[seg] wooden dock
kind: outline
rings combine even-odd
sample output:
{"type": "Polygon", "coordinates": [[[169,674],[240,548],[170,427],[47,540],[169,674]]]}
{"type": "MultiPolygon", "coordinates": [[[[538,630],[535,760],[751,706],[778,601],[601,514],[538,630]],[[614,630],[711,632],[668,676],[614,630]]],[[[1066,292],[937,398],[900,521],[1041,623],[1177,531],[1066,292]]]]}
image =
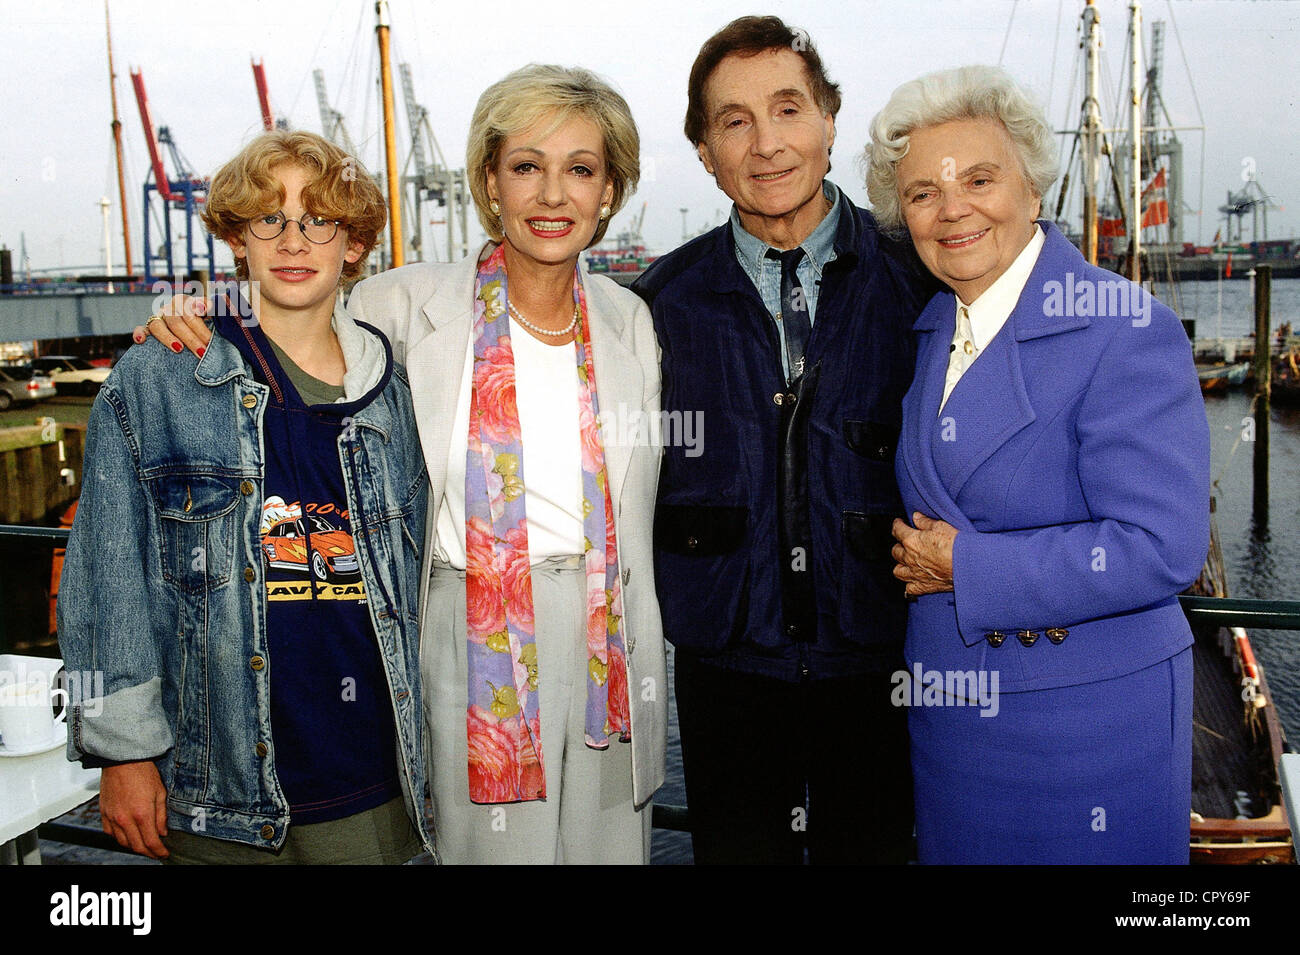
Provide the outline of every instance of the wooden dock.
{"type": "Polygon", "coordinates": [[[85,426],[58,423],[49,418],[50,424],[0,430],[0,524],[25,524],[42,521],[52,512],[71,503],[80,495],[85,426]]]}

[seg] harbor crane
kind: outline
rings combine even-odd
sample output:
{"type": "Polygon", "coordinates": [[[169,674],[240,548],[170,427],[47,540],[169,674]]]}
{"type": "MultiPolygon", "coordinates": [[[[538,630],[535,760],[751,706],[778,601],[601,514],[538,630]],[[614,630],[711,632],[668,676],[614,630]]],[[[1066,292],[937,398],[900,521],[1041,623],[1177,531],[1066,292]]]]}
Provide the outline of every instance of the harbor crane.
{"type": "Polygon", "coordinates": [[[409,63],[400,63],[399,70],[411,138],[411,149],[406,166],[415,165],[415,174],[401,177],[404,195],[407,186],[413,186],[415,229],[409,240],[414,259],[423,261],[423,220],[420,207],[424,201],[437,202],[443,207],[447,229],[446,249],[448,262],[468,255],[467,212],[468,189],[465,169],[448,169],[433,131],[427,111],[416,99],[409,63]],[[457,225],[460,237],[459,248],[456,239],[457,225]]]}
{"type": "Polygon", "coordinates": [[[323,70],[315,69],[313,74],[322,124],[323,136],[340,147],[349,155],[357,156],[356,148],[347,130],[343,115],[330,105],[323,70]]]}
{"type": "Polygon", "coordinates": [[[285,117],[274,118],[270,107],[268,87],[264,70],[263,61],[250,59],[251,65],[258,97],[260,111],[264,130],[269,132],[275,129],[288,129],[288,121],[285,117]]]}
{"type": "Polygon", "coordinates": [[[215,262],[213,237],[197,223],[198,207],[206,201],[208,180],[197,176],[182,155],[168,127],[159,127],[155,130],[147,97],[142,71],[135,70],[130,73],[150,157],[150,169],[143,186],[144,275],[146,283],[152,284],[156,276],[160,274],[173,279],[177,276],[173,255],[172,211],[184,211],[185,233],[185,278],[195,274],[195,231],[206,245],[208,275],[212,274],[215,262]],[[153,199],[155,193],[161,202],[161,218],[164,235],[162,244],[156,252],[151,245],[151,215],[156,211],[153,199]],[[167,175],[160,146],[166,146],[176,177],[171,178],[167,175]],[[154,271],[154,263],[165,263],[165,270],[160,273],[154,271]]]}
{"type": "Polygon", "coordinates": [[[648,201],[644,201],[640,211],[626,229],[617,234],[615,241],[618,246],[628,248],[645,245],[642,233],[642,228],[648,205],[648,201]]]}
{"type": "Polygon", "coordinates": [[[1217,210],[1224,215],[1227,225],[1225,232],[1228,241],[1242,242],[1243,221],[1246,214],[1250,214],[1252,221],[1251,241],[1268,240],[1267,213],[1270,207],[1279,212],[1282,208],[1273,203],[1272,199],[1263,189],[1255,175],[1253,169],[1248,169],[1244,188],[1236,193],[1229,190],[1226,204],[1217,210]],[[1262,212],[1263,236],[1259,235],[1259,217],[1262,212]],[[1233,227],[1234,219],[1236,224],[1235,235],[1233,227]]]}
{"type": "Polygon", "coordinates": [[[1145,110],[1142,151],[1142,181],[1147,183],[1157,172],[1161,157],[1168,157],[1167,183],[1169,218],[1169,243],[1179,247],[1183,240],[1183,147],[1177,136],[1161,91],[1161,75],[1163,62],[1165,21],[1157,20],[1152,23],[1151,48],[1144,92],[1145,110]],[[1166,125],[1163,129],[1158,126],[1161,116],[1166,125]]]}

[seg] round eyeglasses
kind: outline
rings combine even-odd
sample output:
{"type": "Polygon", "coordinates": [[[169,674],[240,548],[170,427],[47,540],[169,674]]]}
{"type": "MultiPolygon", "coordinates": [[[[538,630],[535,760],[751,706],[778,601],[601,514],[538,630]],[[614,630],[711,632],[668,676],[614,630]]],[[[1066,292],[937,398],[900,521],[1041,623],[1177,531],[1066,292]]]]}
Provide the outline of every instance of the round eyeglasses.
{"type": "Polygon", "coordinates": [[[254,218],[248,222],[249,228],[255,237],[264,240],[271,240],[279,237],[290,221],[298,224],[305,238],[313,244],[327,244],[333,240],[337,233],[340,222],[319,216],[305,214],[300,220],[289,220],[282,211],[254,218]]]}

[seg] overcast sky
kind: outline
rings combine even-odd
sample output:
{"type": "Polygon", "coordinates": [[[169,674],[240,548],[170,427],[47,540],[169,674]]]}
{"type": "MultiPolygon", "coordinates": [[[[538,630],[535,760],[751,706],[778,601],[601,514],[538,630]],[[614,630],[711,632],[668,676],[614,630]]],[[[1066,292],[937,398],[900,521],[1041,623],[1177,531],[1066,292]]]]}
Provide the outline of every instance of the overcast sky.
{"type": "MultiPolygon", "coordinates": [[[[475,101],[485,86],[528,61],[586,66],[609,78],[627,97],[641,130],[644,178],[640,190],[614,224],[614,234],[648,203],[643,233],[652,249],[665,252],[682,240],[684,206],[691,233],[722,219],[730,205],[704,171],[681,132],[687,74],[702,41],[732,18],[765,10],[746,0],[600,0],[497,0],[493,3],[391,0],[395,60],[412,66],[417,97],[427,109],[449,166],[463,166],[466,131],[475,101]]],[[[261,129],[249,57],[264,59],[273,110],[296,128],[322,131],[311,71],[323,68],[333,106],[342,112],[366,166],[382,171],[377,99],[374,4],[368,0],[231,0],[197,7],[146,0],[112,0],[111,13],[134,242],[139,250],[141,186],[148,171],[148,157],[128,70],[143,69],[156,126],[168,125],[190,165],[205,176],[261,129]]],[[[17,250],[24,235],[32,267],[95,266],[104,259],[99,197],[113,200],[114,262],[123,260],[113,155],[102,0],[0,0],[4,53],[0,66],[0,243],[17,250]]],[[[1206,127],[1179,133],[1185,145],[1189,238],[1212,239],[1228,189],[1242,189],[1242,170],[1251,166],[1281,209],[1268,215],[1271,236],[1300,236],[1300,144],[1295,113],[1300,86],[1300,3],[1243,0],[1147,0],[1143,18],[1167,20],[1164,96],[1176,125],[1206,127]]],[[[866,201],[856,158],[866,140],[869,120],[898,84],[931,69],[1000,61],[1048,105],[1049,118],[1059,129],[1076,123],[1080,90],[1074,76],[1081,2],[1071,0],[783,0],[779,12],[788,23],[807,29],[844,94],[831,177],[862,205],[866,201]]],[[[1127,1],[1098,0],[1104,34],[1104,96],[1108,113],[1122,91],[1127,1]]]]}

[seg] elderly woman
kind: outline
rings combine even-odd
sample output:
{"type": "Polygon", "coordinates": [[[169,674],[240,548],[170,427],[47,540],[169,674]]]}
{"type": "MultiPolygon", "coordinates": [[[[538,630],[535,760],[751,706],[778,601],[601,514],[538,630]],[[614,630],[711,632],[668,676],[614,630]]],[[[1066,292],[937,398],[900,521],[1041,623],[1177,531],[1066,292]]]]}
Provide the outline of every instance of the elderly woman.
{"type": "Polygon", "coordinates": [[[912,524],[894,523],[896,572],[912,598],[905,651],[911,686],[900,686],[909,709],[920,861],[930,863],[1183,863],[1187,861],[1191,749],[1191,633],[1175,596],[1198,575],[1208,544],[1208,431],[1186,336],[1173,312],[1113,274],[1090,265],[1052,224],[1038,219],[1042,197],[1056,176],[1052,132],[1041,111],[1002,70],[979,66],[927,75],[901,86],[873,121],[867,154],[869,195],[883,227],[908,231],[923,262],[951,291],[937,294],[918,320],[917,370],[905,402],[896,471],[912,524]]]}
{"type": "MultiPolygon", "coordinates": [[[[579,254],[603,236],[610,218],[633,192],[639,175],[639,137],[627,104],[610,86],[584,70],[532,65],[511,74],[485,91],[473,115],[467,163],[477,215],[492,241],[459,265],[416,264],[360,282],[348,303],[353,315],[382,329],[409,373],[421,443],[431,482],[421,654],[436,842],[443,861],[475,863],[641,863],[649,858],[650,797],[663,780],[666,725],[665,657],[652,571],[652,517],[660,452],[646,423],[657,419],[660,383],[651,314],[635,295],[579,267],[579,254]]],[[[175,322],[177,335],[192,336],[194,328],[175,322]]]]}

